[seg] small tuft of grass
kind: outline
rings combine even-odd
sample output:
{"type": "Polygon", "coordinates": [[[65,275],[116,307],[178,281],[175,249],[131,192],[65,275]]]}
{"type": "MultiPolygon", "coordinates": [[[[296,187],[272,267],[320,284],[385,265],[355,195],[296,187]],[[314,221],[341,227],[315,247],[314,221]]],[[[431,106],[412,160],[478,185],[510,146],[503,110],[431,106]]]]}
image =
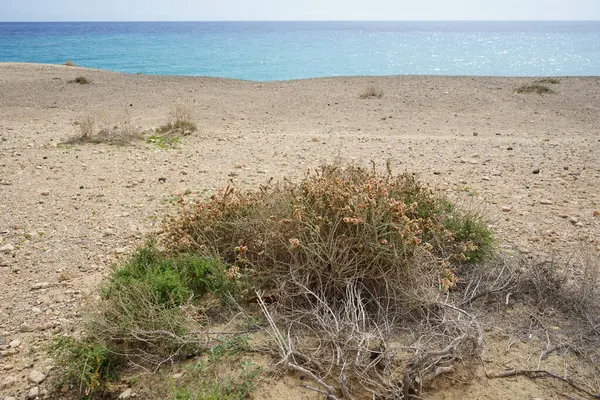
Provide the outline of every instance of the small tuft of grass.
{"type": "Polygon", "coordinates": [[[197,130],[197,126],[192,120],[190,107],[186,104],[175,104],[169,114],[169,120],[166,124],[156,129],[157,133],[171,133],[175,132],[185,136],[189,135],[197,130]]]}
{"type": "Polygon", "coordinates": [[[358,96],[362,99],[375,98],[382,98],[384,94],[383,90],[376,86],[372,85],[368,87],[358,96]]]}
{"type": "Polygon", "coordinates": [[[80,121],[74,122],[79,128],[79,135],[74,136],[59,144],[64,145],[68,145],[90,143],[98,144],[102,143],[114,145],[125,145],[129,144],[133,141],[141,138],[141,135],[137,128],[133,126],[128,114],[120,121],[114,125],[106,125],[97,130],[95,118],[91,114],[87,114],[80,121]]]}
{"type": "Polygon", "coordinates": [[[208,370],[211,366],[206,367],[200,366],[194,375],[198,375],[194,381],[184,385],[174,390],[171,399],[174,400],[242,400],[247,399],[255,388],[257,379],[261,371],[260,367],[250,362],[244,362],[237,368],[235,372],[223,376],[219,379],[211,378],[207,378],[208,370]]]}
{"type": "Polygon", "coordinates": [[[154,134],[146,137],[146,143],[154,144],[158,147],[162,149],[169,149],[176,148],[179,143],[181,139],[177,136],[173,136],[161,135],[154,134]]]}
{"type": "Polygon", "coordinates": [[[64,63],[65,66],[74,67],[76,66],[72,61],[68,60],[64,63]]]}
{"type": "Polygon", "coordinates": [[[531,84],[529,85],[525,85],[521,86],[516,89],[516,93],[523,94],[536,93],[541,95],[546,94],[553,94],[556,92],[544,85],[540,84],[531,84]]]}
{"type": "Polygon", "coordinates": [[[156,128],[154,133],[146,137],[146,142],[155,144],[160,148],[167,149],[176,147],[179,144],[181,136],[186,136],[190,135],[197,130],[197,126],[192,120],[191,111],[188,105],[184,104],[176,104],[172,109],[169,114],[168,122],[166,124],[156,128]]]}
{"type": "Polygon", "coordinates": [[[69,83],[88,84],[92,83],[91,82],[89,79],[83,76],[79,76],[74,79],[66,81],[69,83]]]}
{"type": "Polygon", "coordinates": [[[560,84],[561,82],[558,78],[554,78],[548,77],[546,78],[542,78],[535,81],[534,83],[539,84],[560,84]]]}

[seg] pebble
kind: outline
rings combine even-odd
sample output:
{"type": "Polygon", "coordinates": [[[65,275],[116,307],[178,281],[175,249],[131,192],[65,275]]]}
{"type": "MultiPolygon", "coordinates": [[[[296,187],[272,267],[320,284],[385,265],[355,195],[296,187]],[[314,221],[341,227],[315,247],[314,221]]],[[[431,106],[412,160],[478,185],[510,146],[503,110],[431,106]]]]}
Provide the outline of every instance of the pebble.
{"type": "Polygon", "coordinates": [[[119,248],[117,248],[113,251],[117,254],[122,254],[126,253],[127,249],[123,247],[119,248]]]}
{"type": "Polygon", "coordinates": [[[512,211],[512,206],[503,206],[502,209],[503,212],[508,212],[512,211]]]}
{"type": "Polygon", "coordinates": [[[19,330],[21,332],[32,332],[36,329],[34,327],[26,322],[25,322],[20,325],[19,330]]]}
{"type": "Polygon", "coordinates": [[[0,267],[4,267],[9,266],[9,259],[1,255],[0,256],[0,267]]]}
{"type": "Polygon", "coordinates": [[[119,400],[123,399],[127,399],[134,396],[133,392],[131,388],[128,388],[121,393],[118,398],[119,400]]]}
{"type": "Polygon", "coordinates": [[[545,205],[551,205],[554,203],[550,200],[545,199],[540,201],[540,204],[545,205]]]}
{"type": "Polygon", "coordinates": [[[13,245],[9,243],[10,244],[6,244],[0,247],[0,253],[9,253],[13,251],[15,249],[13,245]]]}
{"type": "Polygon", "coordinates": [[[173,374],[172,377],[174,380],[178,380],[178,379],[182,378],[183,374],[184,373],[175,373],[177,374],[173,374]]]}
{"type": "Polygon", "coordinates": [[[21,340],[17,339],[16,339],[9,342],[9,346],[12,348],[16,348],[20,346],[22,342],[21,340]]]}
{"type": "Polygon", "coordinates": [[[48,282],[41,282],[36,284],[31,287],[31,290],[35,290],[44,289],[50,287],[50,283],[48,282]]]}
{"type": "Polygon", "coordinates": [[[535,174],[539,174],[540,173],[540,169],[536,169],[531,173],[535,174]]]}
{"type": "MultiPolygon", "coordinates": [[[[593,212],[593,216],[596,217],[600,216],[600,211],[598,210],[594,210],[593,212]]],[[[0,261],[0,266],[2,263],[0,259],[0,261]]]]}
{"type": "Polygon", "coordinates": [[[37,370],[33,369],[30,373],[28,377],[28,380],[33,383],[38,384],[42,383],[46,378],[46,375],[37,370]]]}
{"type": "Polygon", "coordinates": [[[31,400],[38,398],[40,393],[38,385],[34,387],[32,387],[28,392],[26,396],[26,399],[31,400]]]}
{"type": "Polygon", "coordinates": [[[490,181],[490,177],[486,176],[483,176],[482,179],[484,181],[490,181]]]}
{"type": "Polygon", "coordinates": [[[7,376],[1,381],[0,382],[0,390],[2,390],[12,386],[17,382],[17,379],[15,377],[11,376],[7,376]]]}
{"type": "Polygon", "coordinates": [[[48,191],[42,191],[40,194],[43,196],[49,196],[50,194],[50,192],[48,191]]]}
{"type": "Polygon", "coordinates": [[[102,235],[105,236],[105,237],[114,235],[114,231],[112,229],[108,228],[102,231],[102,235]]]}

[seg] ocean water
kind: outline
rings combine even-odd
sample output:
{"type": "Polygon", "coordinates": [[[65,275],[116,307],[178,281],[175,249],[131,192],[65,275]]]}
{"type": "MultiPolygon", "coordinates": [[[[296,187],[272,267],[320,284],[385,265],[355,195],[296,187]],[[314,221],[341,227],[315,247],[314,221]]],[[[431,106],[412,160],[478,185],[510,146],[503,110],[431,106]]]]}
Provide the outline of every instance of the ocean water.
{"type": "Polygon", "coordinates": [[[600,76],[600,21],[585,22],[82,22],[60,23],[0,23],[0,61],[11,61],[62,64],[68,59],[81,66],[131,73],[212,76],[264,81],[333,76],[419,74],[438,75],[539,76],[600,76]]]}

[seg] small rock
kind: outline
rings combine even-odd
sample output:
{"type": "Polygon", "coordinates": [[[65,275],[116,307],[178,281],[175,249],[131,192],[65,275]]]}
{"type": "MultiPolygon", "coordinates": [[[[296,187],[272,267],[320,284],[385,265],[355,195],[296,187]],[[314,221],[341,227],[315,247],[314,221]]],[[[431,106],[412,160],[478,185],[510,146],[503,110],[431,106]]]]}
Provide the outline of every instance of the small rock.
{"type": "Polygon", "coordinates": [[[118,398],[119,400],[123,399],[127,399],[131,397],[133,397],[133,392],[131,388],[128,388],[120,394],[118,398]]]}
{"type": "Polygon", "coordinates": [[[484,181],[490,181],[490,177],[486,176],[483,176],[482,179],[484,181]]]}
{"type": "Polygon", "coordinates": [[[15,247],[12,244],[8,243],[10,244],[6,244],[0,247],[0,253],[9,253],[13,251],[14,251],[15,247]]]}
{"type": "Polygon", "coordinates": [[[16,348],[20,346],[22,342],[21,340],[17,339],[16,339],[9,342],[9,346],[12,348],[16,348]]]}
{"type": "Polygon", "coordinates": [[[14,365],[12,364],[5,364],[4,366],[4,370],[7,371],[12,370],[14,369],[14,365]]]}
{"type": "Polygon", "coordinates": [[[32,332],[36,329],[34,327],[26,322],[25,322],[20,325],[19,330],[21,332],[32,332]]]}
{"type": "Polygon", "coordinates": [[[10,263],[8,258],[5,257],[0,254],[0,267],[5,267],[9,266],[10,263]]]}
{"type": "Polygon", "coordinates": [[[164,183],[168,180],[164,177],[159,177],[158,180],[159,183],[164,183]]]}
{"type": "Polygon", "coordinates": [[[513,149],[513,147],[507,147],[507,151],[512,151],[513,149]]]}
{"type": "Polygon", "coordinates": [[[512,206],[503,206],[502,209],[503,212],[508,212],[512,211],[512,206]]]}
{"type": "Polygon", "coordinates": [[[175,373],[177,374],[173,374],[172,377],[175,380],[177,380],[183,377],[183,373],[175,373]]]}
{"type": "Polygon", "coordinates": [[[17,381],[17,380],[15,377],[11,376],[7,376],[1,381],[0,382],[0,390],[3,390],[14,385],[17,381]]]}
{"type": "Polygon", "coordinates": [[[31,371],[28,377],[28,380],[33,383],[38,384],[42,383],[46,378],[46,375],[34,369],[34,370],[31,371]]]}
{"type": "Polygon", "coordinates": [[[32,400],[38,398],[40,393],[39,388],[40,387],[35,386],[30,389],[27,394],[26,397],[27,400],[32,400]]]}
{"type": "Polygon", "coordinates": [[[188,175],[188,172],[186,170],[182,170],[181,173],[181,175],[188,175]]]}
{"type": "Polygon", "coordinates": [[[50,192],[48,191],[42,191],[40,194],[43,196],[49,196],[50,194],[50,192]]]}
{"type": "Polygon", "coordinates": [[[50,287],[50,283],[48,282],[41,282],[36,284],[31,287],[31,290],[35,290],[44,289],[50,287]]]}
{"type": "Polygon", "coordinates": [[[553,203],[552,201],[547,199],[542,199],[544,200],[540,200],[540,204],[545,205],[552,205],[553,203]]]}
{"type": "Polygon", "coordinates": [[[569,218],[569,220],[572,224],[576,225],[575,224],[579,223],[579,220],[575,217],[573,216],[569,218]]]}
{"type": "Polygon", "coordinates": [[[40,314],[42,312],[40,308],[36,307],[32,307],[31,310],[34,314],[40,314]]]}
{"type": "Polygon", "coordinates": [[[123,247],[119,248],[117,248],[113,251],[117,254],[123,254],[127,252],[127,249],[123,247]]]}
{"type": "Polygon", "coordinates": [[[472,135],[476,137],[476,135],[477,137],[479,133],[477,132],[473,132],[472,135]]]}
{"type": "Polygon", "coordinates": [[[115,234],[113,230],[109,228],[102,230],[102,235],[105,237],[111,236],[115,234]]]}
{"type": "MultiPolygon", "coordinates": [[[[600,211],[598,210],[594,210],[593,212],[593,216],[595,217],[599,217],[600,215],[600,211]]],[[[0,260],[0,266],[2,263],[1,258],[0,260]]]]}
{"type": "Polygon", "coordinates": [[[433,171],[434,175],[440,175],[443,173],[440,171],[434,171],[434,173],[433,171]]]}
{"type": "Polygon", "coordinates": [[[535,174],[539,174],[540,173],[540,169],[536,169],[531,173],[535,174]]]}

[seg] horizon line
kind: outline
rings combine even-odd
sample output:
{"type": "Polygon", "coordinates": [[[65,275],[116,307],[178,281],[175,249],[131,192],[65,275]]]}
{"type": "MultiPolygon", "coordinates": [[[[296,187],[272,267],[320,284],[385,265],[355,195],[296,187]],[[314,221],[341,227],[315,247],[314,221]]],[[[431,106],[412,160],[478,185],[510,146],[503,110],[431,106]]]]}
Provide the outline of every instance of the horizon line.
{"type": "Polygon", "coordinates": [[[600,22],[600,19],[569,19],[565,20],[555,19],[462,19],[409,19],[405,20],[397,19],[367,19],[363,20],[357,19],[293,19],[272,20],[268,19],[262,20],[238,20],[234,19],[230,20],[179,20],[175,19],[171,20],[160,20],[155,20],[32,20],[28,21],[24,20],[0,20],[0,23],[114,23],[118,22],[123,23],[146,22],[205,22],[220,23],[241,22],[245,23],[278,22],[600,22]]]}

